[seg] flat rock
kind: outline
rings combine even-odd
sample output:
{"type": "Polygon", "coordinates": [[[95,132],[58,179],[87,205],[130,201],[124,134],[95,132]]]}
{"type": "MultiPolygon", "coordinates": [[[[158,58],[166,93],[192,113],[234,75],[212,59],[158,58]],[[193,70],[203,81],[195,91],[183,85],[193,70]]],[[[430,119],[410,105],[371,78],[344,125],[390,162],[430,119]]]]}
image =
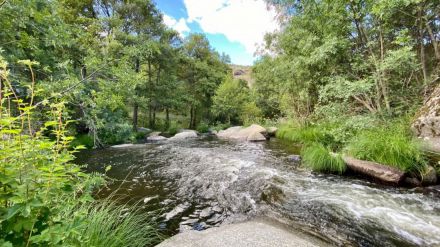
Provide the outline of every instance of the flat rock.
{"type": "Polygon", "coordinates": [[[404,176],[404,172],[403,172],[396,168],[384,165],[374,162],[359,160],[348,156],[344,156],[343,159],[349,169],[357,173],[361,174],[377,179],[386,183],[399,184],[403,180],[404,176]]]}
{"type": "Polygon", "coordinates": [[[294,232],[289,230],[283,226],[272,222],[257,220],[247,222],[228,225],[226,225],[201,231],[189,231],[178,234],[157,245],[159,247],[275,247],[300,247],[331,246],[313,237],[301,232],[294,232]]]}

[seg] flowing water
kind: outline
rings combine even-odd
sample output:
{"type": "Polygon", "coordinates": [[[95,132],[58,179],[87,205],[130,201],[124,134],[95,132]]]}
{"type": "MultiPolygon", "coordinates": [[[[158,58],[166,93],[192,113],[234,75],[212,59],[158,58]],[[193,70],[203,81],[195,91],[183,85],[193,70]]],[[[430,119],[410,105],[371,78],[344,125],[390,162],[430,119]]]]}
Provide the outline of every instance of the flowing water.
{"type": "Polygon", "coordinates": [[[82,152],[78,157],[79,163],[88,164],[88,170],[103,172],[106,166],[111,165],[112,169],[106,174],[116,180],[100,193],[107,194],[116,191],[117,195],[131,201],[141,201],[139,205],[147,210],[158,210],[160,227],[170,235],[190,229],[202,230],[207,228],[260,216],[270,217],[297,229],[301,229],[337,245],[372,246],[440,246],[440,190],[421,190],[380,186],[358,178],[315,174],[297,167],[285,157],[298,151],[277,140],[273,140],[266,143],[238,143],[222,141],[213,138],[205,137],[199,139],[157,144],[141,144],[125,147],[82,152]]]}

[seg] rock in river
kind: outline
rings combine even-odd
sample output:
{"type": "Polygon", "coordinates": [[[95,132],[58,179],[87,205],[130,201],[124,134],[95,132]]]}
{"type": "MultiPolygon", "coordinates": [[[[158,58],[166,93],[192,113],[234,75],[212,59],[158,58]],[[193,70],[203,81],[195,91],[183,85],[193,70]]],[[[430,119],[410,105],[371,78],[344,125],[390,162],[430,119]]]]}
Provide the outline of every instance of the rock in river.
{"type": "Polygon", "coordinates": [[[198,136],[196,131],[192,130],[185,130],[185,131],[178,133],[174,136],[168,139],[171,141],[182,140],[184,140],[190,138],[196,138],[198,136]]]}
{"type": "Polygon", "coordinates": [[[232,127],[225,130],[219,132],[217,135],[219,138],[235,140],[240,141],[265,141],[266,139],[265,134],[266,136],[267,132],[266,129],[259,125],[254,124],[250,126],[245,128],[240,126],[232,127]]]}
{"type": "Polygon", "coordinates": [[[373,162],[361,160],[346,156],[344,156],[343,159],[349,169],[355,172],[374,178],[386,183],[399,184],[403,180],[404,176],[404,172],[401,171],[393,167],[383,165],[373,162]]]}
{"type": "Polygon", "coordinates": [[[424,172],[422,176],[422,184],[425,185],[433,185],[437,183],[437,179],[436,170],[431,166],[427,166],[425,171],[424,172]]]}

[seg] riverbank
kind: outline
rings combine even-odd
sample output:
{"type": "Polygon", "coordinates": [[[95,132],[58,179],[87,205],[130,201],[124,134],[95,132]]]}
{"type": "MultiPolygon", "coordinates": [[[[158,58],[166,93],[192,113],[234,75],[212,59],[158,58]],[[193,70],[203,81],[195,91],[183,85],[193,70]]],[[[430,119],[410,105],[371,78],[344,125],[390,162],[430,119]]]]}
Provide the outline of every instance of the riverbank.
{"type": "Polygon", "coordinates": [[[202,231],[189,231],[178,234],[166,240],[156,247],[222,247],[226,246],[231,247],[270,247],[275,246],[282,247],[299,246],[316,247],[330,246],[330,244],[326,243],[321,240],[300,231],[294,231],[281,224],[265,219],[257,219],[251,221],[227,225],[221,226],[217,228],[213,228],[202,231]]]}

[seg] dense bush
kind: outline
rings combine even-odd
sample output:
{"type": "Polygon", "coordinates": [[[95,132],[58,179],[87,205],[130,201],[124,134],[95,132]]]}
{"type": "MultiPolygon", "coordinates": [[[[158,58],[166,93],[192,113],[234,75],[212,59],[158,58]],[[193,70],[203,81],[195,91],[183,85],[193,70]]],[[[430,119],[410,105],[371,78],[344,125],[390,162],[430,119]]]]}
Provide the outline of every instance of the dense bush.
{"type": "Polygon", "coordinates": [[[303,148],[302,152],[303,164],[313,170],[318,172],[333,173],[342,174],[346,169],[345,163],[340,155],[331,153],[330,150],[325,147],[321,144],[317,143],[313,143],[308,145],[303,148]]]}

